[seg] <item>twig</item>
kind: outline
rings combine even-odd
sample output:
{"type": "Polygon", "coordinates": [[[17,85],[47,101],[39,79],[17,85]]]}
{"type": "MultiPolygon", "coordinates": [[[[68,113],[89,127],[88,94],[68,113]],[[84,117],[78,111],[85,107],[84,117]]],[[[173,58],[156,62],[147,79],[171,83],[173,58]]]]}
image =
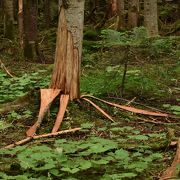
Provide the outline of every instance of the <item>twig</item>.
{"type": "Polygon", "coordinates": [[[2,69],[6,72],[6,74],[13,78],[14,77],[8,70],[5,66],[1,59],[0,60],[0,65],[2,69]]]}
{"type": "Polygon", "coordinates": [[[167,180],[172,178],[176,178],[176,177],[178,173],[176,169],[177,164],[179,164],[180,162],[180,137],[177,143],[177,149],[176,154],[173,161],[171,166],[168,168],[167,169],[163,174],[160,179],[161,180],[167,180]]]}
{"type": "MultiPolygon", "coordinates": [[[[143,107],[149,108],[153,110],[155,110],[161,112],[166,112],[162,110],[159,110],[159,109],[149,106],[148,106],[144,104],[133,101],[134,102],[130,102],[137,105],[145,106],[143,107]]],[[[130,101],[128,100],[123,98],[115,97],[108,97],[108,99],[118,99],[124,101],[128,103],[130,101]]]]}
{"type": "Polygon", "coordinates": [[[127,106],[131,104],[133,102],[135,102],[133,101],[137,98],[135,96],[133,99],[126,103],[127,106]]]}
{"type": "Polygon", "coordinates": [[[114,122],[114,121],[110,115],[109,115],[101,108],[90,100],[86,98],[81,98],[91,104],[93,106],[107,118],[113,122],[114,122]]]}
{"type": "Polygon", "coordinates": [[[34,139],[36,139],[45,138],[50,137],[48,138],[56,136],[63,134],[70,133],[71,131],[71,133],[75,132],[79,130],[81,130],[81,128],[76,128],[72,129],[66,130],[55,132],[57,133],[50,133],[46,134],[38,135],[32,137],[28,137],[24,139],[9,145],[4,148],[7,149],[12,148],[16,146],[25,144],[34,139]]]}

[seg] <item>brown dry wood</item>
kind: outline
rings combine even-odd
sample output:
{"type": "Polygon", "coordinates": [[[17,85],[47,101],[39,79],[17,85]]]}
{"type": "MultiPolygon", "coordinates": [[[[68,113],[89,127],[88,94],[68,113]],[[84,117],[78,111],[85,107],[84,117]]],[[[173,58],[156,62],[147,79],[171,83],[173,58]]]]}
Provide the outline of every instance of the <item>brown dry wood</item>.
{"type": "Polygon", "coordinates": [[[177,175],[178,177],[178,173],[180,173],[180,172],[177,172],[176,167],[178,163],[179,165],[180,161],[180,137],[177,143],[177,149],[176,154],[173,161],[171,166],[168,168],[167,169],[163,174],[160,179],[161,180],[167,180],[173,178],[178,178],[177,175]]]}
{"type": "Polygon", "coordinates": [[[3,70],[7,73],[6,74],[13,78],[14,77],[9,71],[4,64],[0,58],[0,66],[2,69],[3,70]]]}
{"type": "Polygon", "coordinates": [[[169,117],[169,114],[157,112],[154,112],[140,109],[132,107],[120,105],[115,103],[113,103],[103,100],[99,98],[93,97],[95,96],[86,95],[82,95],[81,98],[88,97],[95,99],[99,101],[107,104],[111,106],[112,106],[128,111],[139,114],[147,115],[156,116],[165,117],[169,117]]]}
{"type": "Polygon", "coordinates": [[[65,12],[63,7],[61,7],[61,10],[59,18],[59,24],[57,36],[56,49],[55,61],[54,66],[53,73],[50,85],[50,88],[61,89],[63,94],[69,94],[70,96],[70,100],[77,99],[79,98],[79,89],[80,63],[80,59],[78,50],[75,46],[74,44],[72,32],[68,31],[67,23],[65,15],[65,12]]]}
{"type": "Polygon", "coordinates": [[[28,137],[24,139],[9,145],[4,148],[7,149],[12,148],[19,145],[23,145],[23,144],[27,143],[33,139],[47,138],[48,136],[48,138],[56,136],[63,134],[64,134],[77,131],[82,129],[80,128],[75,128],[73,129],[65,130],[53,133],[44,134],[42,135],[38,135],[30,137],[28,137]]]}
{"type": "Polygon", "coordinates": [[[113,122],[114,122],[114,121],[111,116],[106,113],[103,109],[98,106],[90,100],[86,98],[81,98],[91,104],[93,106],[107,118],[113,122]]]}
{"type": "Polygon", "coordinates": [[[64,8],[61,7],[61,8],[58,25],[59,25],[57,35],[56,49],[55,58],[54,68],[52,78],[50,85],[50,88],[61,88],[63,92],[64,91],[66,70],[66,64],[67,46],[68,32],[67,28],[67,24],[65,16],[64,8]]]}
{"type": "Polygon", "coordinates": [[[68,103],[69,99],[69,95],[61,95],[60,100],[60,106],[58,114],[53,128],[52,133],[53,133],[57,132],[60,127],[61,124],[66,110],[68,103]]]}
{"type": "Polygon", "coordinates": [[[71,84],[70,97],[71,100],[75,99],[79,99],[80,95],[79,88],[80,90],[79,80],[80,82],[79,78],[80,80],[79,76],[80,78],[80,64],[79,53],[77,48],[74,48],[73,53],[74,51],[73,66],[73,71],[71,84]]]}
{"type": "Polygon", "coordinates": [[[35,124],[31,127],[30,127],[28,131],[26,132],[27,136],[32,137],[35,133],[37,129],[40,125],[42,121],[45,114],[53,100],[58,96],[61,90],[59,89],[42,89],[40,90],[41,94],[41,101],[40,110],[39,112],[38,119],[35,124]]]}

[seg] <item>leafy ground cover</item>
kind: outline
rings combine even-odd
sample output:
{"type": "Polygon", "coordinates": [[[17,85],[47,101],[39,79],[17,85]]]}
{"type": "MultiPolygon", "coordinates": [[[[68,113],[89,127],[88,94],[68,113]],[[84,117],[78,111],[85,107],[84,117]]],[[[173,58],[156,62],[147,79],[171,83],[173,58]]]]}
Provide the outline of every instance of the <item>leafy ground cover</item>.
{"type": "MultiPolygon", "coordinates": [[[[39,106],[38,95],[36,91],[34,96],[30,96],[28,105],[24,106],[18,110],[8,112],[0,116],[0,131],[1,135],[0,140],[0,178],[4,179],[103,179],[108,180],[115,179],[158,179],[162,173],[172,162],[175,152],[175,148],[169,146],[171,141],[176,141],[180,134],[179,118],[154,118],[142,116],[120,111],[116,108],[111,108],[99,103],[107,112],[113,116],[115,123],[111,123],[105,119],[89,105],[84,102],[80,104],[72,101],[66,113],[61,129],[67,129],[75,127],[82,127],[82,130],[73,134],[64,135],[54,138],[34,141],[26,145],[17,147],[13,149],[4,150],[3,147],[15,141],[22,140],[25,136],[25,132],[28,128],[36,119],[39,106]]],[[[175,115],[178,117],[180,113],[179,98],[180,91],[179,86],[179,76],[180,72],[178,54],[179,49],[177,40],[171,39],[156,39],[147,46],[132,47],[128,50],[129,56],[128,64],[124,86],[124,95],[121,97],[122,80],[124,72],[125,53],[122,44],[121,39],[115,44],[109,44],[96,42],[93,51],[86,43],[84,51],[84,58],[82,63],[81,92],[104,98],[104,99],[122,104],[144,108],[144,109],[152,107],[175,115]],[[148,54],[150,45],[152,48],[148,54]]],[[[4,107],[4,103],[11,102],[35,88],[46,88],[49,84],[52,65],[47,65],[10,61],[8,57],[4,57],[6,67],[15,75],[12,79],[4,71],[0,70],[0,109],[4,107]]],[[[46,117],[38,134],[51,132],[54,120],[58,110],[58,102],[54,103],[49,113],[46,117]]],[[[133,34],[130,39],[137,38],[133,34]]],[[[107,36],[107,30],[103,35],[107,36]]],[[[123,43],[128,41],[126,38],[123,43]]],[[[108,39],[104,37],[104,41],[108,39]]]]}

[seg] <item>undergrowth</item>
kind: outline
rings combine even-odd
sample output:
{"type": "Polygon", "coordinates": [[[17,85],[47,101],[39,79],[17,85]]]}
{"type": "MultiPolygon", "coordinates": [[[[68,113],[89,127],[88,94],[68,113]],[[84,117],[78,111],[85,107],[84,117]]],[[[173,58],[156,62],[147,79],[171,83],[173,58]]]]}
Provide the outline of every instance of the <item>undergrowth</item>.
{"type": "Polygon", "coordinates": [[[144,135],[137,129],[130,126],[118,126],[121,124],[115,123],[108,128],[104,127],[100,127],[95,130],[102,134],[109,134],[109,139],[101,137],[94,136],[92,132],[90,135],[88,130],[95,131],[93,123],[86,123],[82,125],[82,133],[86,133],[86,137],[77,140],[63,139],[55,140],[55,142],[48,145],[27,146],[23,146],[8,150],[0,150],[1,159],[2,157],[0,168],[1,170],[0,177],[4,179],[48,179],[54,179],[58,178],[65,179],[105,179],[109,180],[114,179],[142,179],[148,176],[151,177],[149,173],[151,171],[155,171],[155,167],[160,168],[158,164],[162,162],[163,153],[159,152],[153,152],[151,147],[157,140],[159,144],[163,143],[165,147],[167,143],[166,134],[162,133],[153,133],[144,135]],[[124,146],[128,142],[130,146],[124,146]]]}

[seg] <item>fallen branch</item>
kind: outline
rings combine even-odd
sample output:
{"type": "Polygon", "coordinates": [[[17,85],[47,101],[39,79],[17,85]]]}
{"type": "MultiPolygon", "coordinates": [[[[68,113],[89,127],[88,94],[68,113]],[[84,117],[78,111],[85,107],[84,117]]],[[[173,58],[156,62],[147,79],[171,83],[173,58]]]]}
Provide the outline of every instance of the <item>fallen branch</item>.
{"type": "Polygon", "coordinates": [[[52,137],[57,136],[63,134],[76,132],[77,131],[82,129],[80,128],[75,128],[73,129],[65,130],[53,133],[43,134],[41,135],[37,135],[32,137],[28,137],[24,139],[9,145],[4,148],[7,149],[12,148],[16,146],[25,144],[29,142],[34,139],[34,140],[42,138],[52,137]]]}
{"type": "Polygon", "coordinates": [[[0,58],[0,66],[6,73],[8,75],[13,78],[14,77],[8,70],[0,58]]]}
{"type": "Polygon", "coordinates": [[[167,169],[162,175],[160,179],[161,180],[167,180],[172,178],[176,178],[177,177],[179,173],[176,168],[176,167],[180,162],[180,137],[177,143],[177,149],[176,154],[173,161],[171,166],[168,168],[167,169]]]}
{"type": "Polygon", "coordinates": [[[115,103],[113,103],[103,100],[99,98],[97,98],[93,96],[88,95],[85,95],[81,96],[81,98],[88,97],[92,98],[104,103],[109,105],[115,107],[131,112],[139,114],[154,116],[165,117],[169,117],[170,115],[165,113],[155,112],[145,110],[132,107],[120,105],[115,103]]]}
{"type": "Polygon", "coordinates": [[[107,118],[113,122],[114,122],[114,121],[111,116],[107,114],[104,110],[91,101],[90,100],[86,98],[81,98],[91,104],[93,106],[107,118]]]}

